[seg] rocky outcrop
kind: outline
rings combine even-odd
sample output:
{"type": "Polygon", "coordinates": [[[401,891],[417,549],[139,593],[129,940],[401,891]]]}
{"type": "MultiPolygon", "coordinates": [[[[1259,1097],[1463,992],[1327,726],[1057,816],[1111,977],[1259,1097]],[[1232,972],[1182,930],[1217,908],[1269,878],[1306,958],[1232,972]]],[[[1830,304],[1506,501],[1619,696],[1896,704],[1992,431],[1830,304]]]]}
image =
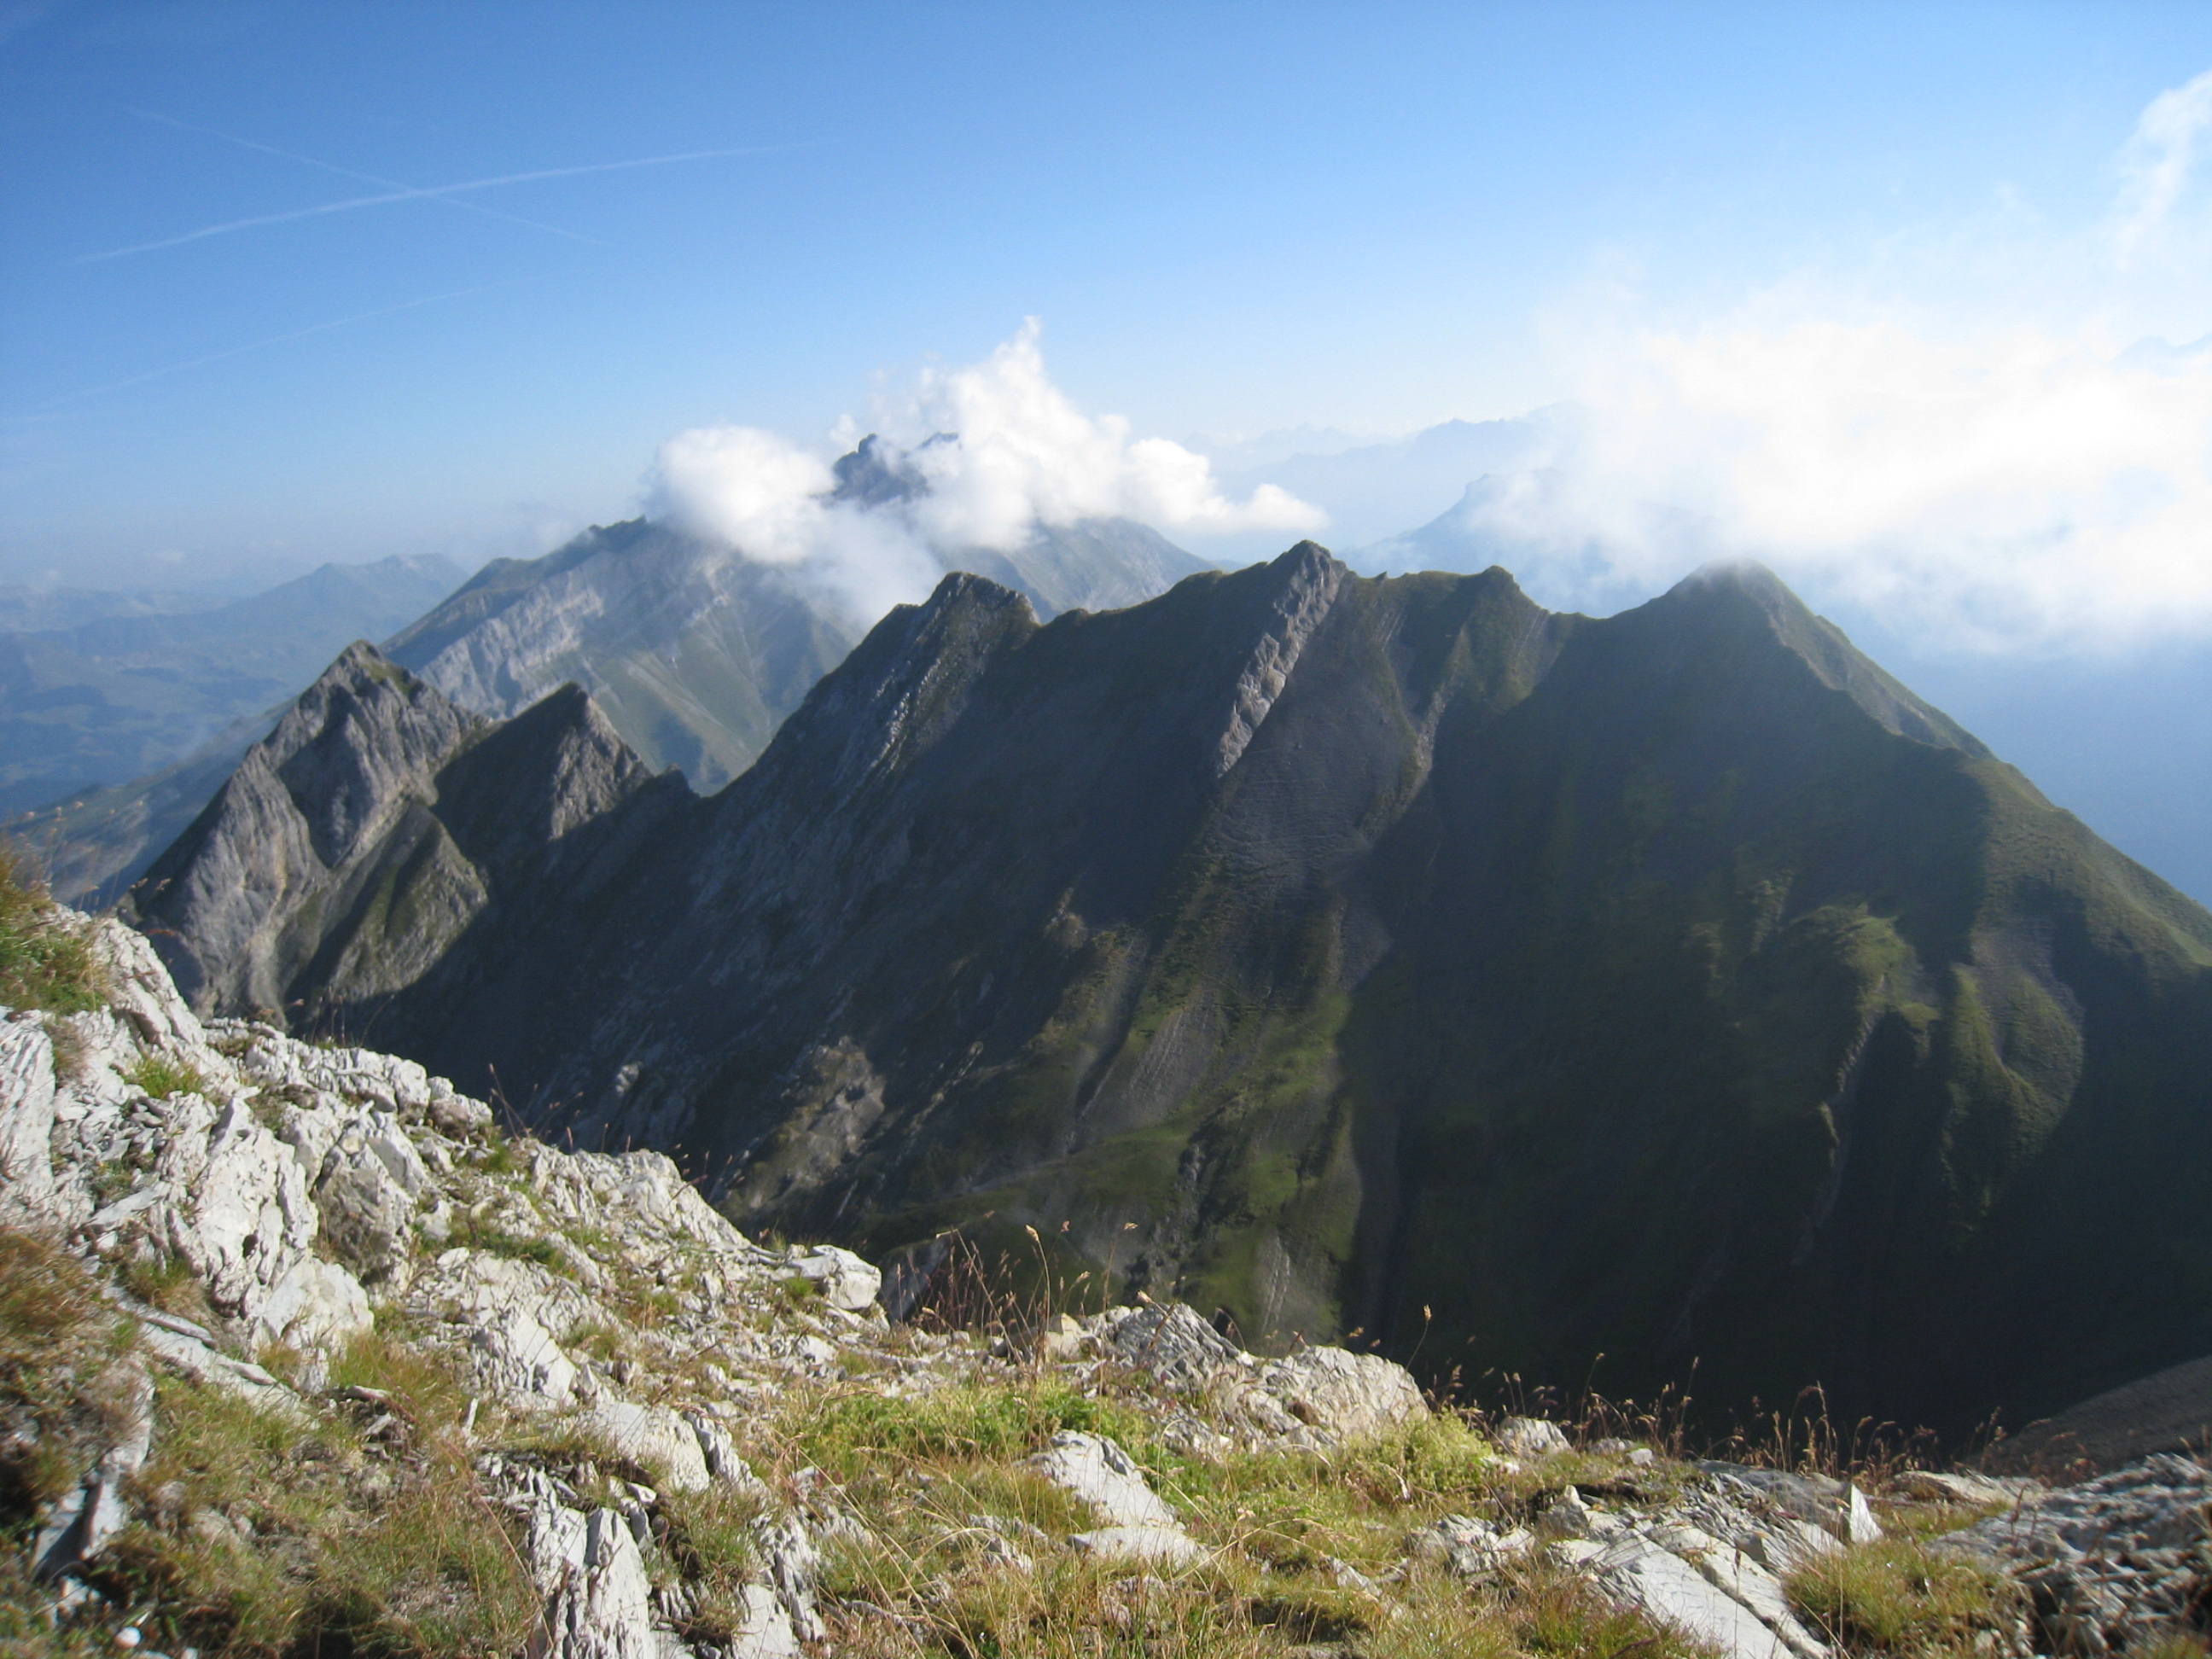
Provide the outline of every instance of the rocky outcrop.
{"type": "Polygon", "coordinates": [[[2088,1655],[2116,1653],[2174,1639],[2212,1624],[2212,1468],[2196,1457],[2159,1453],[2072,1488],[2023,1491],[2004,1512],[1940,1540],[1939,1548],[1996,1565],[2014,1574],[2030,1593],[2049,1650],[2088,1655]]]}
{"type": "MultiPolygon", "coordinates": [[[[389,654],[465,708],[498,718],[519,714],[566,682],[582,686],[628,744],[655,769],[678,766],[700,791],[717,789],[748,768],[811,689],[860,638],[867,620],[801,571],[756,562],[670,524],[639,520],[590,530],[538,561],[497,561],[387,643],[389,654]]],[[[945,568],[981,574],[1023,593],[1042,616],[1134,605],[1209,567],[1142,526],[1117,519],[1036,528],[1012,550],[947,549],[939,552],[945,568]]],[[[894,516],[924,484],[872,438],[839,463],[836,501],[894,516]]]]}

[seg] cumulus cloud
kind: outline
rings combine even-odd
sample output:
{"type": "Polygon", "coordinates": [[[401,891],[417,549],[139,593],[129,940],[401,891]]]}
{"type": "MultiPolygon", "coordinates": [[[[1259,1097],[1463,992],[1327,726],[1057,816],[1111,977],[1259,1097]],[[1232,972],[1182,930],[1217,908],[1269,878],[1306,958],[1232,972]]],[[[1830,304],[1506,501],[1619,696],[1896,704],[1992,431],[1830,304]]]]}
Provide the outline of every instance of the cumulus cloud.
{"type": "Polygon", "coordinates": [[[1128,516],[1169,532],[1272,529],[1300,533],[1322,528],[1327,515],[1273,485],[1262,485],[1245,502],[1231,502],[1217,490],[1208,459],[1168,439],[1131,439],[1129,423],[1119,416],[1086,416],[1049,380],[1043,366],[1038,320],[1031,318],[983,363],[953,373],[927,373],[909,394],[878,402],[878,426],[907,446],[932,489],[915,514],[927,533],[943,544],[1012,548],[1037,523],[1060,525],[1093,518],[1128,516]],[[936,434],[949,434],[950,442],[928,443],[936,434]]]}
{"type": "Polygon", "coordinates": [[[720,542],[747,559],[782,567],[824,588],[860,621],[872,621],[893,604],[919,600],[966,548],[1014,550],[1042,526],[1126,515],[1167,532],[1268,528],[1298,533],[1322,527],[1326,515],[1271,485],[1237,502],[1219,493],[1206,459],[1164,438],[1135,438],[1121,416],[1085,415],[1047,376],[1034,318],[982,363],[953,372],[927,371],[902,392],[877,399],[869,427],[882,435],[887,463],[915,486],[902,500],[839,501],[829,457],[864,429],[850,419],[840,422],[825,453],[760,428],[731,426],[684,431],[663,443],[648,487],[648,511],[720,542]]]}
{"type": "Polygon", "coordinates": [[[1656,326],[1590,310],[1577,327],[1571,373],[1585,414],[1556,428],[1543,487],[1497,488],[1468,507],[1471,527],[1524,549],[1538,579],[1583,602],[1672,580],[1692,557],[1738,555],[1764,559],[1815,596],[1875,606],[1897,623],[1981,648],[2096,649],[2163,634],[2212,633],[2212,349],[2128,335],[2153,295],[2194,335],[2212,324],[2200,282],[2177,307],[2154,265],[2173,262],[2169,241],[2200,136],[2212,123],[2212,72],[2154,100],[2123,152],[2114,243],[2081,234],[2002,251],[2023,267],[2020,286],[1978,285],[1973,309],[1944,312],[1921,295],[1869,296],[1865,283],[1802,274],[1723,316],[1690,326],[1656,326]],[[2076,315],[2052,313],[2049,266],[2071,261],[2076,315]]]}

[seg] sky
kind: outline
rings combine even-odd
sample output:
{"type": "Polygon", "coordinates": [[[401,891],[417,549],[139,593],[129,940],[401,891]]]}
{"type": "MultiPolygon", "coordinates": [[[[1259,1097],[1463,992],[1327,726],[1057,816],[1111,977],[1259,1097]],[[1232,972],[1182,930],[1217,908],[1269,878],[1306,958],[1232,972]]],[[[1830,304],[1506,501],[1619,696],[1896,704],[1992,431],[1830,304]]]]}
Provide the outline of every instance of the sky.
{"type": "Polygon", "coordinates": [[[2080,778],[2058,794],[2133,850],[2212,843],[2212,750],[2112,774],[2113,725],[2212,707],[2212,7],[2162,6],[606,5],[0,3],[0,580],[180,587],[273,580],[331,557],[523,556],[641,509],[687,516],[776,558],[835,557],[859,604],[900,595],[905,550],[857,542],[811,503],[828,458],[861,433],[969,426],[960,453],[933,456],[946,533],[1004,538],[1030,514],[1127,510],[1200,551],[1238,556],[1330,527],[1324,504],[1221,488],[1205,455],[1301,425],[1374,438],[1565,406],[1541,465],[1568,483],[1517,497],[1516,538],[1606,552],[1525,572],[1540,598],[1601,610],[1655,592],[1715,551],[1762,556],[1969,722],[2021,728],[2032,774],[2080,778]],[[2021,714],[2063,684],[2089,729],[2021,714]]]}

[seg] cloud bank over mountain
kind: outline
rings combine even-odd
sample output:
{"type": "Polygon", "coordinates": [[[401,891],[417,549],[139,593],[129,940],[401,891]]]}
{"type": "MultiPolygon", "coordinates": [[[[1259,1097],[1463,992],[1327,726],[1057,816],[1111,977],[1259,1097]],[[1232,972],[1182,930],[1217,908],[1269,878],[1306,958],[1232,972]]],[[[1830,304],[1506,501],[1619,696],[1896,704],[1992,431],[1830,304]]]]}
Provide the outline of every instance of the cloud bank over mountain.
{"type": "Polygon", "coordinates": [[[1590,603],[1651,592],[1681,573],[1686,557],[1735,553],[1764,559],[1826,599],[1877,607],[1948,640],[1984,648],[2100,650],[2155,637],[2212,635],[2212,335],[2201,274],[2212,238],[2197,164],[2212,116],[2212,72],[2153,100],[2111,167],[2118,184],[2102,219],[2066,233],[2021,216],[1898,239],[1874,276],[1810,270],[1705,319],[1656,322],[1616,295],[1561,312],[1554,330],[1583,418],[1559,423],[1532,465],[1550,471],[1540,489],[1501,482],[1470,507],[1484,529],[1590,603]],[[1964,271],[1980,273],[1973,308],[1930,307],[1922,297],[1964,271]]]}
{"type": "Polygon", "coordinates": [[[1323,530],[1327,514],[1273,484],[1260,484],[1240,501],[1223,494],[1206,458],[1169,439],[1133,437],[1125,418],[1085,414],[1051,380],[1045,369],[1035,318],[981,363],[953,371],[927,370],[905,389],[876,399],[866,429],[876,433],[893,490],[841,490],[828,455],[848,448],[864,428],[848,418],[831,434],[827,452],[754,427],[725,426],[683,431],[663,443],[647,488],[647,512],[725,543],[744,558],[791,568],[821,585],[864,623],[896,604],[920,601],[946,568],[945,556],[963,548],[1012,550],[1041,526],[1127,517],[1169,533],[1273,529],[1290,538],[1323,530]]]}

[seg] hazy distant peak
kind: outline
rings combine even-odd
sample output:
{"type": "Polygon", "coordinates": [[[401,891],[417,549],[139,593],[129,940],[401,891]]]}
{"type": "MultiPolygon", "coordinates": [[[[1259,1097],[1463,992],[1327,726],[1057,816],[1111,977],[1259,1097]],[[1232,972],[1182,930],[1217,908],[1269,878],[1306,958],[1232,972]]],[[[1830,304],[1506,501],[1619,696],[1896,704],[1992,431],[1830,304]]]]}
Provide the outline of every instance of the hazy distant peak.
{"type": "Polygon", "coordinates": [[[876,434],[865,436],[854,451],[836,460],[831,470],[836,483],[830,499],[866,509],[906,502],[928,492],[928,481],[911,465],[905,453],[897,450],[876,434]]]}

